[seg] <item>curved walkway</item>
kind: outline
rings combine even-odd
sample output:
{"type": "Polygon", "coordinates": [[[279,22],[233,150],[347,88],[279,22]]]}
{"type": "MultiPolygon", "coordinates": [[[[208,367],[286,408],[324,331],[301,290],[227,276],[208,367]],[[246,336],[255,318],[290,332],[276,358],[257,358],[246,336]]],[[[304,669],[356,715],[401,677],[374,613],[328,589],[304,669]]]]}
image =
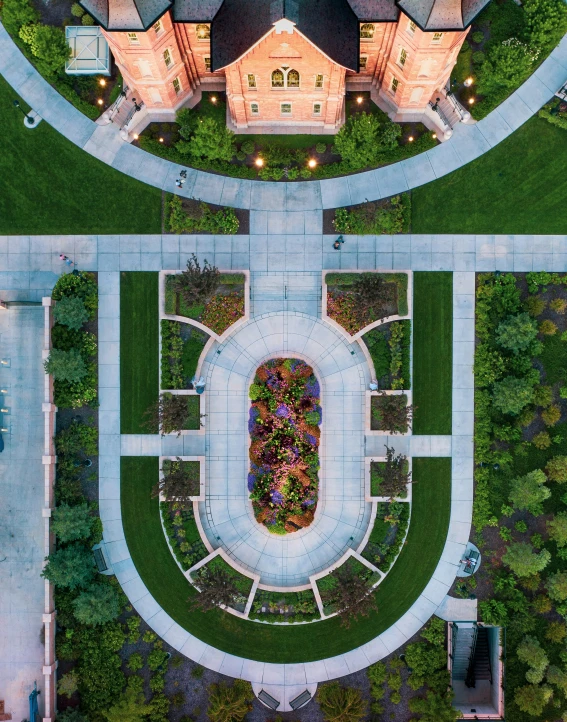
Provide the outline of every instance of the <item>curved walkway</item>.
{"type": "Polygon", "coordinates": [[[274,312],[255,317],[238,329],[223,346],[213,344],[203,368],[207,383],[206,461],[207,479],[206,501],[199,505],[204,531],[213,547],[221,546],[238,564],[260,576],[261,585],[292,587],[309,584],[309,576],[329,567],[351,548],[356,549],[361,543],[370,522],[371,504],[364,500],[364,414],[365,390],[370,378],[364,355],[357,344],[350,345],[343,336],[322,321],[302,313],[274,312]],[[267,357],[301,357],[313,367],[322,389],[321,403],[323,411],[322,442],[319,450],[321,463],[319,500],[314,521],[307,529],[282,537],[273,535],[255,520],[246,484],[249,463],[247,422],[249,409],[248,387],[257,369],[267,357]]]}
{"type": "Polygon", "coordinates": [[[176,189],[175,181],[179,173],[179,166],[150,154],[123,141],[116,125],[97,125],[76,109],[48,84],[23,55],[0,23],[0,73],[30,106],[53,127],[74,143],[109,165],[145,183],[176,194],[192,198],[194,188],[201,200],[221,205],[258,210],[308,210],[338,207],[382,198],[417,187],[443,176],[479,157],[504,139],[536,113],[567,80],[567,36],[524,84],[484,119],[473,125],[458,124],[450,140],[418,156],[375,170],[333,179],[292,183],[266,182],[237,179],[189,169],[186,186],[182,189],[176,189]]]}

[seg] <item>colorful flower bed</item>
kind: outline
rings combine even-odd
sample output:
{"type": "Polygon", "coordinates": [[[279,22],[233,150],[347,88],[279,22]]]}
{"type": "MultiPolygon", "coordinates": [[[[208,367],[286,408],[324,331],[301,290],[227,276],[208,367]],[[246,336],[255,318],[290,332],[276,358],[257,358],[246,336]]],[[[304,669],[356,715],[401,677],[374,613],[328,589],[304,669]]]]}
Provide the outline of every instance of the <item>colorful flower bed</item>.
{"type": "Polygon", "coordinates": [[[313,520],[318,496],[319,443],[322,414],[320,404],[320,387],[311,367],[299,359],[271,359],[258,368],[254,382],[250,388],[251,407],[249,420],[250,446],[250,472],[248,478],[248,487],[256,519],[270,531],[277,534],[291,533],[310,525],[313,520]]]}

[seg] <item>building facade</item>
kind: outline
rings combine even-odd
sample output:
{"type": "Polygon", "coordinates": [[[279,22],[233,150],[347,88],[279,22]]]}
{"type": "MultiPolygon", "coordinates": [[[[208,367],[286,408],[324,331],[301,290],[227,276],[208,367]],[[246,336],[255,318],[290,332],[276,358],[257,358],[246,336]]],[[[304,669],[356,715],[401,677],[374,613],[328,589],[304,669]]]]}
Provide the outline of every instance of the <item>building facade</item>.
{"type": "Polygon", "coordinates": [[[347,90],[370,91],[374,101],[396,121],[422,121],[435,128],[437,101],[444,90],[472,20],[489,0],[173,0],[81,0],[81,5],[99,21],[126,85],[147,110],[150,120],[173,118],[179,107],[196,105],[203,90],[225,90],[227,99],[227,124],[239,132],[258,132],[263,128],[302,128],[304,132],[335,133],[345,118],[345,94],[347,90]]]}

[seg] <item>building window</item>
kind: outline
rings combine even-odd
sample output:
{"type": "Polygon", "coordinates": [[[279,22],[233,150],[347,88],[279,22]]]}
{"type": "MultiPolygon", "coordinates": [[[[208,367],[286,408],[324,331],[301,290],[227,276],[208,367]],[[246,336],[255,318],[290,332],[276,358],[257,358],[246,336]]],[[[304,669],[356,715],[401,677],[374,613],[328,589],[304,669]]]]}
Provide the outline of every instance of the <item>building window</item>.
{"type": "Polygon", "coordinates": [[[271,75],[271,88],[300,88],[300,76],[299,72],[284,65],[281,69],[274,70],[271,75]]]}
{"type": "Polygon", "coordinates": [[[139,45],[140,43],[137,33],[133,32],[128,32],[127,35],[129,44],[132,45],[139,45]]]}
{"type": "Polygon", "coordinates": [[[179,77],[177,77],[173,79],[172,84],[176,94],[178,95],[181,92],[182,88],[181,83],[179,77]]]}
{"type": "Polygon", "coordinates": [[[416,23],[410,20],[408,23],[407,30],[408,33],[412,35],[414,35],[414,34],[416,30],[416,23]]]}
{"type": "Polygon", "coordinates": [[[300,84],[300,75],[298,71],[292,69],[288,71],[287,76],[287,87],[299,88],[300,84]]]}
{"type": "Polygon", "coordinates": [[[162,32],[163,30],[163,25],[161,20],[158,20],[155,24],[154,22],[153,28],[156,34],[158,34],[162,32]]]}
{"type": "Polygon", "coordinates": [[[369,40],[373,39],[375,31],[375,26],[371,23],[366,23],[360,26],[360,38],[364,40],[369,40]]]}
{"type": "Polygon", "coordinates": [[[280,105],[280,109],[281,115],[291,115],[292,111],[292,104],[290,103],[281,103],[280,105]]]}
{"type": "Polygon", "coordinates": [[[280,70],[276,70],[272,72],[271,79],[271,84],[272,88],[284,87],[284,73],[280,70]]]}
{"type": "Polygon", "coordinates": [[[211,72],[211,59],[209,56],[205,56],[204,58],[205,70],[207,72],[211,72]]]}
{"type": "Polygon", "coordinates": [[[196,33],[198,41],[204,41],[210,39],[210,26],[206,24],[198,24],[196,27],[196,33]]]}
{"type": "Polygon", "coordinates": [[[317,74],[315,77],[315,88],[319,88],[317,89],[323,88],[324,77],[323,74],[317,74]]]}
{"type": "Polygon", "coordinates": [[[257,103],[251,103],[250,106],[250,110],[252,115],[258,115],[259,113],[259,104],[257,103]]]}
{"type": "Polygon", "coordinates": [[[367,60],[368,60],[367,56],[360,56],[359,61],[359,67],[361,71],[365,71],[367,68],[367,60]]]}
{"type": "Polygon", "coordinates": [[[256,77],[254,74],[248,74],[247,77],[248,88],[251,89],[255,89],[257,88],[256,77]]]}
{"type": "Polygon", "coordinates": [[[407,59],[407,51],[403,48],[401,48],[400,51],[398,60],[398,64],[402,67],[404,67],[407,59]]]}
{"type": "Polygon", "coordinates": [[[443,32],[435,32],[432,37],[431,44],[440,44],[443,36],[443,32]]]}
{"type": "Polygon", "coordinates": [[[320,116],[322,112],[322,104],[320,103],[314,103],[313,106],[313,115],[316,116],[320,116]]]}
{"type": "Polygon", "coordinates": [[[391,84],[391,91],[394,95],[396,93],[399,83],[398,79],[394,76],[392,79],[391,84]]]}
{"type": "Polygon", "coordinates": [[[172,59],[170,50],[167,47],[163,52],[163,56],[164,62],[167,68],[170,68],[172,64],[172,59]]]}

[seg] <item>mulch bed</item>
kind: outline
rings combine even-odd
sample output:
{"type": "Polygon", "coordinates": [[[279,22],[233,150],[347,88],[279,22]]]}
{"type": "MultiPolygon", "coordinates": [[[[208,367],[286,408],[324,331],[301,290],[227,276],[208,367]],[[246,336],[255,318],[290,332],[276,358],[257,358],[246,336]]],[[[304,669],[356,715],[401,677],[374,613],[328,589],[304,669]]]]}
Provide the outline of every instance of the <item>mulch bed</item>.
{"type": "MultiPolygon", "coordinates": [[[[363,208],[370,214],[375,214],[379,209],[390,207],[390,198],[386,198],[374,201],[370,201],[360,204],[343,207],[350,211],[357,210],[363,208]]],[[[337,209],[323,209],[323,234],[330,235],[338,234],[334,227],[333,222],[335,218],[335,213],[337,209]]],[[[348,250],[346,246],[344,250],[348,250]]]]}
{"type": "MultiPolygon", "coordinates": [[[[239,221],[239,229],[235,235],[250,235],[250,209],[244,209],[234,208],[233,210],[239,221]]],[[[182,198],[182,208],[189,216],[199,211],[202,200],[194,199],[182,198]]],[[[162,232],[165,234],[173,234],[168,229],[165,220],[165,201],[162,205],[162,232]]],[[[207,203],[212,212],[217,212],[224,209],[225,206],[207,203]]],[[[199,231],[197,235],[214,235],[209,231],[199,231]]]]}

